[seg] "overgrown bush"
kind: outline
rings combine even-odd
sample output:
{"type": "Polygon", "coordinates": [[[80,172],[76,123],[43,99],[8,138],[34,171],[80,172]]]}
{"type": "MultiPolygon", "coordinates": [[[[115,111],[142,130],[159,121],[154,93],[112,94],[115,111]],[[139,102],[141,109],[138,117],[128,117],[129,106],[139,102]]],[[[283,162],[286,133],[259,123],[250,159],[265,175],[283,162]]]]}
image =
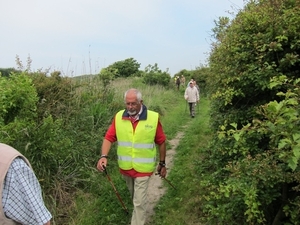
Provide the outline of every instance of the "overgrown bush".
{"type": "Polygon", "coordinates": [[[169,86],[171,81],[171,77],[169,73],[167,72],[163,72],[159,69],[157,64],[156,64],[153,66],[149,65],[146,67],[144,72],[142,76],[143,77],[143,81],[145,84],[152,85],[160,85],[168,87],[169,86]]]}
{"type": "MultiPolygon", "coordinates": [[[[63,210],[67,213],[68,208],[73,206],[74,196],[78,189],[86,190],[94,186],[97,181],[91,179],[96,172],[95,167],[97,160],[96,156],[100,154],[100,147],[104,134],[115,112],[121,108],[119,99],[114,99],[114,90],[100,85],[100,80],[88,80],[84,81],[61,77],[59,72],[55,72],[48,76],[45,72],[31,73],[24,72],[20,74],[12,74],[8,77],[0,77],[1,100],[0,126],[1,142],[11,145],[25,155],[30,161],[39,179],[46,197],[46,201],[58,224],[63,224],[66,217],[59,212],[63,210]]],[[[94,79],[100,79],[96,75],[94,79]]]]}
{"type": "Polygon", "coordinates": [[[0,86],[1,94],[0,103],[1,107],[0,112],[0,132],[1,142],[11,145],[14,143],[19,142],[20,139],[28,138],[28,129],[35,126],[35,122],[37,117],[37,103],[38,99],[36,90],[33,85],[31,79],[23,73],[19,75],[17,74],[12,74],[8,77],[4,77],[0,76],[0,86]]]}

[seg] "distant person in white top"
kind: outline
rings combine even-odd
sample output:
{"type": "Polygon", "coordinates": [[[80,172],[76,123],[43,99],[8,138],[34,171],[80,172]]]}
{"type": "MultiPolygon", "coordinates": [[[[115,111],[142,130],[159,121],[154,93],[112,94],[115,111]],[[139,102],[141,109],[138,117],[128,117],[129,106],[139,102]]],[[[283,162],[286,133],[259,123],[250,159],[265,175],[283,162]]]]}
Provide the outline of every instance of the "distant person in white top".
{"type": "Polygon", "coordinates": [[[5,144],[0,143],[0,194],[2,198],[0,202],[0,225],[50,225],[50,221],[52,216],[44,204],[40,185],[34,173],[28,160],[19,152],[13,148],[5,144]]]}
{"type": "Polygon", "coordinates": [[[189,106],[189,109],[190,115],[193,119],[195,116],[195,109],[196,103],[198,103],[200,99],[199,93],[197,88],[195,87],[194,86],[194,82],[192,81],[189,82],[189,87],[186,88],[184,95],[185,100],[188,102],[189,106]]]}

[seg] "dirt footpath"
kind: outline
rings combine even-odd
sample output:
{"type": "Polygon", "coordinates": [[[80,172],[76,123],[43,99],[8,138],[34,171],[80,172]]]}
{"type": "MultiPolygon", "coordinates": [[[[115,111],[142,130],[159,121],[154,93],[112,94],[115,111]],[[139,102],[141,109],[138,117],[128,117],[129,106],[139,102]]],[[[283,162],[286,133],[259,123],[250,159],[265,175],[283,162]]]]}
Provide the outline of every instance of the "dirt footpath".
{"type": "MultiPolygon", "coordinates": [[[[170,188],[172,187],[167,187],[167,185],[163,185],[163,180],[157,175],[153,174],[149,182],[148,191],[148,199],[149,203],[147,213],[147,220],[146,224],[150,224],[152,218],[151,218],[154,214],[154,208],[157,203],[159,200],[164,194],[166,190],[166,188],[170,188]]],[[[171,150],[167,150],[166,158],[167,172],[167,177],[170,172],[173,165],[173,159],[175,154],[176,154],[175,150],[179,144],[180,141],[184,134],[183,132],[179,132],[174,139],[168,141],[171,146],[171,150]]]]}

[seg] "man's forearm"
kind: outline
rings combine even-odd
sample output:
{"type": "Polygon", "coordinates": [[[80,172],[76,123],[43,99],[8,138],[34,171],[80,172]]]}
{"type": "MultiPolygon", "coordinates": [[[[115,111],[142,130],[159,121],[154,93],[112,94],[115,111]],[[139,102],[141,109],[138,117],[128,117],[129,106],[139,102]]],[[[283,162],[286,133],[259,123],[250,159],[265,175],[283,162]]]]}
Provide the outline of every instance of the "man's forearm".
{"type": "Polygon", "coordinates": [[[166,157],[166,144],[164,141],[163,143],[159,145],[159,157],[160,161],[165,161],[166,157]]]}
{"type": "Polygon", "coordinates": [[[104,139],[102,145],[101,151],[101,155],[108,155],[109,152],[111,147],[111,142],[106,139],[104,139]]]}

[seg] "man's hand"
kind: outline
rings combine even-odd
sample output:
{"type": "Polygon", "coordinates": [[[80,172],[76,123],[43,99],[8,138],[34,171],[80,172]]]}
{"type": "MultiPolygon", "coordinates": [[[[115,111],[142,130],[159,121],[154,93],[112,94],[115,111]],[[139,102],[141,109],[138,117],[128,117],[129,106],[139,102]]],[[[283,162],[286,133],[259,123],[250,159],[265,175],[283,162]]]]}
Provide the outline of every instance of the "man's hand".
{"type": "Polygon", "coordinates": [[[107,158],[103,157],[104,158],[100,158],[97,164],[97,169],[102,172],[103,172],[105,168],[103,167],[106,167],[107,163],[107,158]]]}
{"type": "Polygon", "coordinates": [[[161,176],[159,177],[165,178],[167,173],[166,167],[164,165],[164,167],[160,165],[158,165],[157,168],[157,173],[161,176]]]}

